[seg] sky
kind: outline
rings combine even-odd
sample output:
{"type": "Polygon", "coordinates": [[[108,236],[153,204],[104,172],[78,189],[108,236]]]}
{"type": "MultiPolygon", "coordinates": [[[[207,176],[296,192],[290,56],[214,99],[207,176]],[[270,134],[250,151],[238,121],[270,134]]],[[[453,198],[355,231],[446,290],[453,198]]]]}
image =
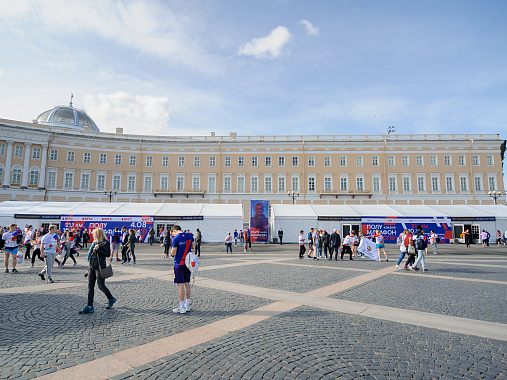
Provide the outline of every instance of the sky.
{"type": "Polygon", "coordinates": [[[507,139],[507,0],[324,0],[319,1],[273,0],[122,0],[17,0],[0,2],[0,118],[30,121],[46,110],[69,103],[72,94],[75,107],[84,109],[104,133],[123,126],[125,133],[148,135],[228,135],[232,131],[242,135],[374,135],[385,134],[388,126],[395,126],[397,134],[420,133],[497,133],[507,139]]]}

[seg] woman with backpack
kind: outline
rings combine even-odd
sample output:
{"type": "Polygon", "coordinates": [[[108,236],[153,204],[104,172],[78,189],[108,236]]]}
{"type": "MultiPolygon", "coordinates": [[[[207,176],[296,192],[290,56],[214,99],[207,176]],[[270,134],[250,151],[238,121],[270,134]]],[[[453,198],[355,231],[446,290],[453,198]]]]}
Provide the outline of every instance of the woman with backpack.
{"type": "Polygon", "coordinates": [[[404,269],[407,270],[411,264],[415,262],[416,249],[415,249],[413,237],[411,231],[407,230],[408,234],[405,236],[403,244],[407,249],[408,258],[404,266],[404,269]]]}
{"type": "Polygon", "coordinates": [[[423,270],[423,272],[430,271],[426,268],[425,261],[425,250],[427,246],[426,239],[425,231],[423,230],[418,233],[418,234],[414,236],[414,244],[416,251],[417,249],[418,257],[415,262],[410,268],[412,270],[417,270],[417,265],[421,262],[423,270]]]}

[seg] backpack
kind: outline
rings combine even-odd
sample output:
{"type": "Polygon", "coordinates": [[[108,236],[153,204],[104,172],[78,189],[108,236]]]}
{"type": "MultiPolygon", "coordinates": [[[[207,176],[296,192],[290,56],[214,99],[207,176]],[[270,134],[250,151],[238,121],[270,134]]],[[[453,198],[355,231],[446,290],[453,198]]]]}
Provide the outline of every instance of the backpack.
{"type": "Polygon", "coordinates": [[[186,266],[189,270],[194,278],[194,280],[196,275],[197,275],[200,263],[199,257],[192,252],[188,252],[185,258],[185,264],[186,266]]]}
{"type": "Polygon", "coordinates": [[[425,243],[424,238],[422,234],[419,234],[414,241],[415,248],[418,250],[425,250],[426,246],[426,241],[425,243]]]}

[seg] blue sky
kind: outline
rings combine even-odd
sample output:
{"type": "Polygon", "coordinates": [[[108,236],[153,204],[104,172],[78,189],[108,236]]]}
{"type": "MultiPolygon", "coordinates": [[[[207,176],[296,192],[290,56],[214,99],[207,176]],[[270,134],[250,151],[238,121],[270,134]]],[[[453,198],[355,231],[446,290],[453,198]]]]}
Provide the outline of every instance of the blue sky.
{"type": "Polygon", "coordinates": [[[507,101],[507,1],[499,0],[415,0],[385,1],[371,0],[295,1],[285,0],[117,1],[17,0],[0,2],[0,118],[29,121],[57,104],[67,104],[73,92],[75,107],[85,109],[103,131],[114,131],[115,127],[123,127],[126,133],[161,135],[208,135],[211,131],[227,135],[232,131],[241,135],[326,134],[384,134],[388,125],[394,125],[399,133],[498,133],[506,139],[507,101]]]}

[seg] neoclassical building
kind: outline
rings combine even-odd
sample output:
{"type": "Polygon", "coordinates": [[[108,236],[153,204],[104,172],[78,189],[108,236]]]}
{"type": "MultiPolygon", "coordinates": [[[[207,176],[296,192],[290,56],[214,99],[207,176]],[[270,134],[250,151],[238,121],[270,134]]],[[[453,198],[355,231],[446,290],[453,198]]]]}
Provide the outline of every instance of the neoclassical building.
{"type": "MultiPolygon", "coordinates": [[[[71,106],[54,107],[30,122],[0,119],[0,200],[139,202],[220,203],[239,203],[245,205],[245,221],[249,210],[249,200],[267,199],[273,203],[354,204],[493,204],[489,191],[504,191],[502,170],[506,142],[496,134],[423,134],[401,135],[393,134],[373,136],[355,135],[289,136],[243,136],[231,131],[229,136],[148,136],[124,134],[120,127],[113,133],[103,133],[85,112],[71,106]],[[110,200],[109,191],[116,192],[110,200]]],[[[506,204],[504,196],[498,199],[499,204],[506,204]]]]}

